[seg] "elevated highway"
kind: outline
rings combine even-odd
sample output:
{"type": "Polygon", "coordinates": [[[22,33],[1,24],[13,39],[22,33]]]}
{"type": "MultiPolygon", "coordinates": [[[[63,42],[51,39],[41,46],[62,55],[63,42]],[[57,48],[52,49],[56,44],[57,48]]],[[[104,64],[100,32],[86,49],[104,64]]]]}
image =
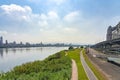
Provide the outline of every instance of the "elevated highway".
{"type": "Polygon", "coordinates": [[[101,42],[94,45],[92,47],[98,50],[102,50],[103,52],[104,54],[104,52],[107,53],[117,53],[118,54],[119,53],[120,55],[120,38],[116,39],[115,39],[101,42]]]}
{"type": "Polygon", "coordinates": [[[114,45],[120,45],[120,38],[116,39],[105,41],[95,44],[93,47],[97,47],[100,48],[98,47],[104,48],[108,48],[113,46],[114,45]]]}

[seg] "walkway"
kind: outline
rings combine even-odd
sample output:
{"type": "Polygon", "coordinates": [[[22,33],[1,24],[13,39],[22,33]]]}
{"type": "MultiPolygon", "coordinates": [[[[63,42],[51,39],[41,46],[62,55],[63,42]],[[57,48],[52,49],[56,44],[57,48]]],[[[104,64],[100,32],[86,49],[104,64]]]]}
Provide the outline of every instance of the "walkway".
{"type": "MultiPolygon", "coordinates": [[[[77,66],[75,60],[72,59],[72,75],[71,80],[78,80],[78,73],[77,66]]],[[[67,54],[69,53],[65,52],[65,56],[69,55],[67,54]]]]}
{"type": "Polygon", "coordinates": [[[81,50],[80,55],[81,59],[80,57],[81,61],[81,62],[85,71],[87,75],[89,80],[99,80],[97,78],[89,67],[85,61],[83,55],[82,51],[81,50]]]}
{"type": "Polygon", "coordinates": [[[78,74],[76,62],[72,59],[72,76],[71,80],[78,80],[78,74]]]}

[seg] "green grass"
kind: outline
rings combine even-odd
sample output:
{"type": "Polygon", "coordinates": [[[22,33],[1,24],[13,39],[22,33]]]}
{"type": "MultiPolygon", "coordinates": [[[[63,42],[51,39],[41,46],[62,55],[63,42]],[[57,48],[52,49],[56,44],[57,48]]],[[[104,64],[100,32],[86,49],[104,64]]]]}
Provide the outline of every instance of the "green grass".
{"type": "Polygon", "coordinates": [[[85,53],[86,53],[84,48],[83,50],[83,55],[85,59],[85,60],[88,65],[92,70],[98,79],[99,80],[106,80],[105,76],[92,64],[88,57],[85,53]]]}
{"type": "Polygon", "coordinates": [[[67,52],[69,57],[72,59],[74,59],[77,65],[78,71],[78,80],[88,80],[88,78],[85,72],[81,62],[80,59],[80,53],[81,49],[72,49],[74,50],[70,50],[67,52]]]}
{"type": "MultiPolygon", "coordinates": [[[[80,51],[83,49],[77,49],[79,48],[75,49],[74,49],[66,51],[62,51],[50,56],[49,57],[42,61],[37,61],[31,62],[24,64],[20,65],[22,66],[17,66],[12,70],[9,72],[5,73],[1,73],[0,76],[0,80],[71,80],[71,76],[72,70],[71,71],[72,65],[71,67],[72,62],[71,64],[71,59],[74,59],[77,65],[78,71],[78,80],[88,80],[88,78],[85,72],[81,62],[80,59],[80,51]],[[67,56],[65,56],[66,54],[67,52],[67,56]]],[[[99,70],[97,70],[97,68],[89,61],[88,57],[85,53],[85,50],[83,50],[83,55],[87,63],[92,70],[98,78],[100,80],[105,80],[104,76],[101,74],[99,70]]]]}
{"type": "Polygon", "coordinates": [[[71,78],[71,59],[69,57],[65,56],[65,51],[60,51],[62,52],[59,52],[55,54],[50,56],[44,60],[42,61],[36,61],[27,63],[20,66],[16,66],[12,71],[5,73],[0,74],[0,80],[70,80],[71,78]]]}

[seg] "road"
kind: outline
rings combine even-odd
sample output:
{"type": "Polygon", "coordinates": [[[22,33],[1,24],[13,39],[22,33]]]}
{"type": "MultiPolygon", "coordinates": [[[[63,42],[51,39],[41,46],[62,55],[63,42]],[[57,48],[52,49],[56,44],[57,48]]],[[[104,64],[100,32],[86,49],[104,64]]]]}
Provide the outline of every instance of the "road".
{"type": "Polygon", "coordinates": [[[96,76],[95,76],[93,72],[89,67],[86,62],[83,56],[83,54],[81,50],[80,55],[81,62],[87,75],[89,80],[98,80],[96,76]]]}
{"type": "Polygon", "coordinates": [[[99,58],[93,56],[93,55],[97,55],[100,54],[101,55],[102,54],[103,56],[103,53],[98,52],[93,49],[90,48],[89,51],[89,53],[87,54],[89,58],[98,68],[98,69],[102,71],[108,79],[109,80],[120,80],[120,67],[110,63],[99,58]]]}

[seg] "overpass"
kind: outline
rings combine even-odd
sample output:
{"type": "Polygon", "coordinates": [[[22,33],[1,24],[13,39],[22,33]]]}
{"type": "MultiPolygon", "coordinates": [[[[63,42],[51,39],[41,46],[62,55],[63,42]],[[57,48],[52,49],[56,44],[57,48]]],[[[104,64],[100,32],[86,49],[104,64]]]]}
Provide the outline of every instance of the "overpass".
{"type": "Polygon", "coordinates": [[[96,49],[101,50],[104,52],[113,53],[120,53],[120,38],[116,39],[114,39],[101,42],[94,45],[92,47],[96,49]]]}

